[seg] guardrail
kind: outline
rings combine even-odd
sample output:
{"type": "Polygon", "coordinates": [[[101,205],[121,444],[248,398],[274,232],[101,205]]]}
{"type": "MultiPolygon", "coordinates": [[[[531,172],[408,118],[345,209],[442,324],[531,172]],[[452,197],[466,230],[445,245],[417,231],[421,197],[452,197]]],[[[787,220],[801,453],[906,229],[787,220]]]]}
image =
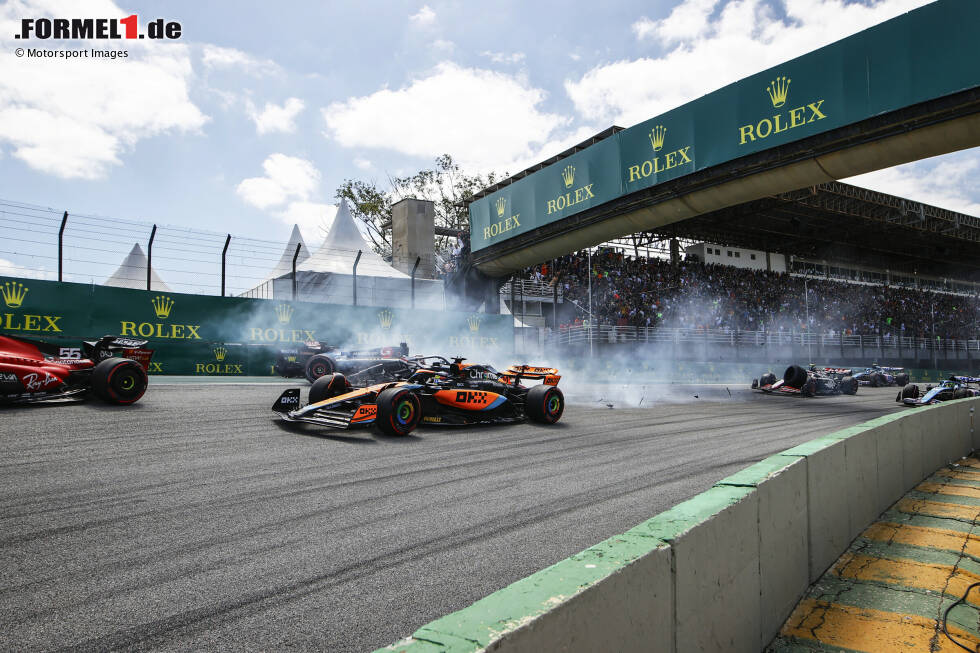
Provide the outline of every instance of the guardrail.
{"type": "MultiPolygon", "coordinates": [[[[549,283],[525,279],[519,279],[514,286],[514,294],[518,296],[523,295],[525,299],[529,298],[536,299],[540,298],[550,300],[554,297],[555,287],[549,283]]],[[[512,283],[507,281],[501,288],[499,293],[508,297],[510,296],[512,283]]],[[[561,284],[557,287],[559,302],[563,296],[561,284]]]]}
{"type": "Polygon", "coordinates": [[[681,329],[677,328],[600,325],[583,326],[573,325],[552,332],[547,338],[548,345],[563,345],[592,342],[613,343],[704,343],[725,344],[735,347],[797,346],[830,349],[834,347],[865,350],[870,354],[880,350],[885,350],[891,353],[898,351],[980,352],[980,339],[957,339],[906,337],[858,334],[756,331],[717,329],[681,329]]]}

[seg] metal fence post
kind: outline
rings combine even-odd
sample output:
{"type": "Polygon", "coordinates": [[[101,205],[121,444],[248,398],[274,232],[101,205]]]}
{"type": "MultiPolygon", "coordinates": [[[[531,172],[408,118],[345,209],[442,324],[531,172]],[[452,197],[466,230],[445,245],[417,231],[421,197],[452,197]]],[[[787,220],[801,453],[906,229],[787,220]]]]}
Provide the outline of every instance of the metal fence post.
{"type": "Polygon", "coordinates": [[[362,250],[358,250],[358,252],[353,265],[353,271],[352,275],[353,279],[353,305],[356,306],[357,304],[357,270],[358,264],[362,254],[362,250]]]}
{"type": "Polygon", "coordinates": [[[414,310],[415,306],[415,277],[417,269],[420,263],[420,257],[417,257],[411,273],[411,306],[414,310]]]}
{"type": "Polygon", "coordinates": [[[63,236],[66,226],[68,218],[68,212],[65,210],[62,220],[59,232],[58,251],[58,280],[59,282],[63,281],[63,236]]]}
{"type": "Polygon", "coordinates": [[[226,279],[226,256],[232,236],[228,233],[222,253],[221,272],[221,296],[225,297],[226,279]]]}
{"type": "Polygon", "coordinates": [[[151,290],[152,255],[152,248],[155,236],[158,227],[154,224],[152,227],[150,238],[148,243],[147,256],[147,267],[146,288],[147,292],[151,290]]]}
{"type": "Polygon", "coordinates": [[[297,276],[296,265],[297,261],[302,245],[300,241],[297,245],[292,261],[292,300],[295,301],[297,293],[297,276]]]}

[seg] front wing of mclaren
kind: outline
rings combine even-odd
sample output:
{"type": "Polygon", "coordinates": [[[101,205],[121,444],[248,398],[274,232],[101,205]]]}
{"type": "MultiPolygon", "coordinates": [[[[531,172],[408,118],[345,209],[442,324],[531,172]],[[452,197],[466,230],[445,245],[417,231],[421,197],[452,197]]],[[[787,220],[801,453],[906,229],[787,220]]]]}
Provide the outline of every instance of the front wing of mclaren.
{"type": "Polygon", "coordinates": [[[394,387],[417,388],[421,386],[403,382],[378,384],[357,389],[350,392],[300,407],[300,388],[294,388],[284,391],[272,408],[283,420],[293,422],[302,422],[339,429],[347,429],[372,425],[377,417],[377,396],[385,389],[394,387]]]}

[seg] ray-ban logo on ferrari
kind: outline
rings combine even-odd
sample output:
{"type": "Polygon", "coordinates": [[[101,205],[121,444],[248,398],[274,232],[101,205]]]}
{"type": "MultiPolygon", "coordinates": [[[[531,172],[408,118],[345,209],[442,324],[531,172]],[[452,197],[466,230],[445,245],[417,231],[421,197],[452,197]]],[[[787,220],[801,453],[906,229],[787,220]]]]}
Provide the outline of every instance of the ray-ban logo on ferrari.
{"type": "Polygon", "coordinates": [[[179,39],[182,31],[182,25],[176,21],[167,21],[162,18],[153,19],[145,23],[145,31],[140,29],[140,20],[137,14],[122,18],[22,18],[20,25],[20,32],[14,34],[14,39],[75,40],[144,39],[179,39]]]}

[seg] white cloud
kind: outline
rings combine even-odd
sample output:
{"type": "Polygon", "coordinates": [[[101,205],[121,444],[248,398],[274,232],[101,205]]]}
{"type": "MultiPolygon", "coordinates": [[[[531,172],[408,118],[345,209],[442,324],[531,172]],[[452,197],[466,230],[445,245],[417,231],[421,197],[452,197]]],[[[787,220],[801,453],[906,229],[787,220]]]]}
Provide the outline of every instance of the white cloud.
{"type": "Polygon", "coordinates": [[[410,21],[416,25],[421,26],[428,26],[435,22],[436,16],[435,12],[427,5],[423,5],[419,11],[410,17],[410,21]]]}
{"type": "Polygon", "coordinates": [[[0,259],[0,276],[41,279],[54,279],[56,276],[53,271],[48,270],[42,266],[38,268],[29,267],[15,263],[6,259],[0,259]]]}
{"type": "Polygon", "coordinates": [[[570,122],[566,117],[541,111],[539,107],[545,97],[545,92],[530,85],[526,78],[482,69],[463,68],[445,61],[427,75],[397,90],[383,89],[370,95],[333,103],[321,111],[327,126],[325,134],[346,147],[389,149],[413,156],[430,157],[449,152],[470,169],[484,170],[513,168],[515,161],[523,161],[537,153],[535,144],[543,142],[570,122]]]}
{"type": "Polygon", "coordinates": [[[289,203],[283,210],[274,214],[287,225],[297,224],[305,238],[311,243],[321,241],[330,227],[337,212],[338,206],[306,201],[295,201],[289,203]]]}
{"type": "Polygon", "coordinates": [[[372,161],[361,157],[356,157],[353,161],[354,165],[358,168],[362,170],[367,170],[373,167],[372,161]]]}
{"type": "Polygon", "coordinates": [[[848,183],[974,216],[980,216],[980,192],[974,184],[980,172],[980,150],[973,149],[877,171],[842,180],[848,183]]]}
{"type": "Polygon", "coordinates": [[[522,63],[525,59],[525,54],[522,52],[507,53],[501,52],[483,51],[480,55],[490,59],[493,63],[514,64],[522,63]]]}
{"type": "Polygon", "coordinates": [[[266,209],[284,205],[288,202],[308,201],[318,188],[321,176],[316,167],[308,160],[277,153],[269,156],[263,163],[265,176],[245,179],[238,185],[236,192],[246,202],[260,209],[266,209]]]}
{"type": "Polygon", "coordinates": [[[305,107],[305,103],[299,98],[292,97],[287,99],[282,106],[267,102],[261,112],[249,101],[247,105],[249,117],[255,122],[258,134],[277,132],[291,133],[295,131],[295,118],[305,107]]]}
{"type": "Polygon", "coordinates": [[[777,5],[786,11],[784,18],[763,0],[685,0],[662,20],[641,19],[633,25],[633,31],[640,39],[651,39],[668,49],[661,56],[618,61],[594,67],[577,80],[566,80],[565,88],[580,115],[600,123],[615,123],[628,126],[683,104],[713,90],[854,33],[927,3],[930,0],[877,0],[869,4],[849,3],[844,0],[777,0],[777,5]]]}
{"type": "Polygon", "coordinates": [[[432,44],[433,49],[443,52],[451,53],[456,47],[453,41],[441,39],[436,39],[432,44]]]}
{"type": "Polygon", "coordinates": [[[709,27],[709,18],[720,0],[687,0],[675,6],[667,18],[655,21],[644,17],[631,26],[638,39],[655,39],[666,45],[703,38],[707,34],[709,27]]]}
{"type": "MultiPolygon", "coordinates": [[[[38,171],[64,178],[98,179],[105,176],[110,167],[121,164],[121,156],[141,140],[165,133],[197,131],[208,119],[189,98],[189,88],[193,74],[188,48],[180,44],[143,42],[128,46],[129,55],[125,60],[85,59],[40,59],[14,56],[15,44],[25,45],[12,39],[22,16],[54,15],[71,16],[77,13],[75,3],[35,3],[14,0],[0,5],[0,121],[0,143],[10,144],[12,155],[38,171]]],[[[86,8],[95,15],[120,18],[128,15],[111,2],[101,2],[98,6],[86,8]]],[[[78,43],[66,42],[64,48],[77,49],[78,43]]]]}
{"type": "Polygon", "coordinates": [[[205,69],[237,69],[251,75],[258,76],[268,75],[277,72],[279,68],[277,64],[271,60],[258,58],[236,49],[207,44],[203,48],[201,59],[205,69]]]}

